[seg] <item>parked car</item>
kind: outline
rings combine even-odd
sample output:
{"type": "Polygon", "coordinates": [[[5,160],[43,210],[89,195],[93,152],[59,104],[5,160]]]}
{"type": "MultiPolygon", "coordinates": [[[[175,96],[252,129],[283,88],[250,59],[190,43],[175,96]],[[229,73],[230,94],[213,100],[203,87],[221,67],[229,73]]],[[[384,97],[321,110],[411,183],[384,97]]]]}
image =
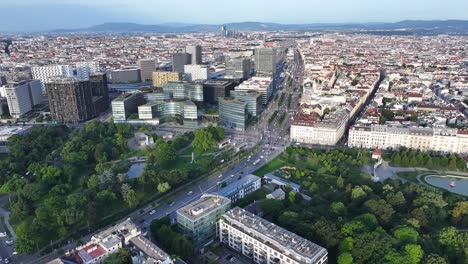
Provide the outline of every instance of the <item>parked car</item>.
{"type": "Polygon", "coordinates": [[[10,246],[14,244],[14,241],[10,239],[8,240],[6,240],[5,243],[6,245],[10,246]]]}
{"type": "Polygon", "coordinates": [[[152,210],[150,213],[150,215],[151,215],[155,214],[156,210],[152,210]]]}
{"type": "Polygon", "coordinates": [[[6,237],[7,236],[6,232],[0,232],[0,237],[6,237]]]}

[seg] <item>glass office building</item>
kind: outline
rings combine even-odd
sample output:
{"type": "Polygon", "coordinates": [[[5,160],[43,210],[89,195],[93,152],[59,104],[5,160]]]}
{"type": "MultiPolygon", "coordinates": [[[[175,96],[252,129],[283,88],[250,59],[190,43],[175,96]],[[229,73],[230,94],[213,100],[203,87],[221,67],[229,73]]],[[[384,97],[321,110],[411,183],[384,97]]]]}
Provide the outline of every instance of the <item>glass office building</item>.
{"type": "Polygon", "coordinates": [[[222,98],[224,97],[218,98],[219,106],[219,123],[227,128],[244,131],[246,127],[246,123],[248,118],[247,103],[235,98],[230,97],[222,98]]]}

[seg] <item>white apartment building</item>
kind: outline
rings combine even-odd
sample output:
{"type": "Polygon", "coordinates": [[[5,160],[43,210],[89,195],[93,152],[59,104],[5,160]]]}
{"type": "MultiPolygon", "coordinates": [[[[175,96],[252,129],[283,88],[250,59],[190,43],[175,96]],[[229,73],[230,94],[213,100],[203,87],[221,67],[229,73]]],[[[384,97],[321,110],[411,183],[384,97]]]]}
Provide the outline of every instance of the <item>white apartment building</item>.
{"type": "Polygon", "coordinates": [[[345,110],[341,109],[325,116],[324,120],[320,120],[320,116],[314,112],[312,113],[306,113],[301,110],[296,116],[291,126],[290,141],[295,142],[308,144],[329,145],[336,145],[343,136],[344,135],[349,118],[349,113],[345,110]]]}
{"type": "Polygon", "coordinates": [[[91,73],[95,72],[99,72],[99,64],[93,61],[89,61],[87,62],[77,62],[76,64],[77,78],[81,80],[88,80],[91,73]]]}
{"type": "Polygon", "coordinates": [[[45,83],[49,82],[50,77],[59,76],[68,77],[72,77],[73,75],[73,70],[72,65],[52,65],[54,66],[50,66],[32,67],[31,70],[33,79],[41,81],[43,93],[45,94],[45,83]]]}
{"type": "Polygon", "coordinates": [[[33,107],[33,103],[31,98],[29,85],[26,81],[21,83],[14,83],[8,84],[5,88],[5,92],[10,113],[11,116],[15,118],[19,118],[26,113],[32,111],[33,107]]]}
{"type": "Polygon", "coordinates": [[[262,105],[266,105],[270,99],[273,93],[272,77],[253,77],[249,79],[240,84],[239,86],[235,87],[235,91],[240,91],[245,92],[254,91],[258,92],[262,94],[262,105]]]}
{"type": "Polygon", "coordinates": [[[255,263],[276,264],[320,264],[327,263],[327,257],[328,253],[326,249],[274,224],[239,207],[236,207],[223,215],[218,222],[218,235],[221,242],[249,258],[255,263]]]}
{"type": "Polygon", "coordinates": [[[184,65],[184,79],[189,82],[199,80],[207,80],[208,78],[208,67],[205,65],[184,65]]]}
{"type": "Polygon", "coordinates": [[[374,149],[397,149],[403,147],[427,151],[435,151],[464,154],[468,153],[468,131],[447,128],[431,127],[427,128],[417,127],[408,127],[397,125],[357,125],[350,128],[349,132],[348,145],[351,147],[356,147],[374,149]]]}

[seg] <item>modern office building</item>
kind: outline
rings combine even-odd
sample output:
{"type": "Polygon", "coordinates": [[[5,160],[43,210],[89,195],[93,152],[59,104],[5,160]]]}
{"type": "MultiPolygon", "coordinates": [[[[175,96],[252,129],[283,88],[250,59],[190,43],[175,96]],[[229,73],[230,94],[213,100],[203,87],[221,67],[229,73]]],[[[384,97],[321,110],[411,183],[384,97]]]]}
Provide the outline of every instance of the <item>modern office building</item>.
{"type": "Polygon", "coordinates": [[[96,110],[97,114],[101,113],[107,110],[109,106],[110,101],[109,96],[108,84],[107,79],[107,75],[104,73],[98,72],[94,72],[90,74],[89,79],[90,83],[93,93],[93,99],[95,107],[95,112],[96,110]]]}
{"type": "Polygon", "coordinates": [[[243,79],[245,80],[249,78],[250,74],[250,69],[251,63],[250,59],[244,58],[233,58],[226,62],[225,73],[225,78],[243,79]]]}
{"type": "Polygon", "coordinates": [[[184,73],[184,66],[190,64],[191,64],[192,58],[191,54],[185,53],[176,53],[172,55],[172,67],[174,72],[184,73]]]}
{"type": "Polygon", "coordinates": [[[138,106],[138,113],[139,119],[146,120],[156,119],[158,116],[158,104],[152,103],[148,103],[143,105],[138,106]]]}
{"type": "Polygon", "coordinates": [[[77,62],[76,64],[76,68],[77,78],[80,80],[87,80],[92,73],[99,72],[99,66],[97,62],[91,61],[87,61],[89,62],[77,62]]]}
{"type": "Polygon", "coordinates": [[[398,149],[403,147],[425,151],[437,151],[449,153],[453,153],[468,154],[468,131],[464,130],[453,129],[445,127],[422,127],[398,125],[363,125],[359,124],[349,128],[348,146],[353,147],[376,149],[398,149]]]}
{"type": "Polygon", "coordinates": [[[90,81],[84,81],[69,77],[56,77],[51,79],[46,85],[48,98],[49,98],[49,104],[52,120],[67,123],[76,123],[88,120],[97,116],[94,103],[92,86],[90,81]]]}
{"type": "Polygon", "coordinates": [[[138,66],[140,70],[140,78],[142,81],[143,82],[148,82],[152,81],[152,75],[156,70],[156,63],[155,59],[141,59],[139,60],[138,61],[138,66]]]}
{"type": "Polygon", "coordinates": [[[28,80],[29,89],[32,102],[33,107],[34,106],[42,104],[46,102],[46,98],[44,95],[42,87],[42,84],[40,80],[30,80],[29,82],[28,80]]]}
{"type": "Polygon", "coordinates": [[[151,93],[145,93],[144,96],[146,103],[154,103],[160,101],[169,100],[172,98],[172,94],[168,92],[155,92],[151,93]]]}
{"type": "Polygon", "coordinates": [[[163,87],[167,82],[174,81],[182,81],[182,77],[183,77],[182,73],[178,72],[171,72],[157,71],[152,73],[153,86],[156,87],[163,87]]]}
{"type": "Polygon", "coordinates": [[[40,80],[42,84],[42,89],[44,94],[46,93],[45,90],[45,84],[49,81],[51,77],[59,76],[64,77],[73,77],[73,70],[72,65],[55,65],[51,66],[31,67],[32,78],[36,80],[40,80]]]}
{"type": "Polygon", "coordinates": [[[276,70],[276,61],[275,50],[272,48],[257,48],[254,55],[255,59],[255,71],[257,75],[260,75],[273,76],[276,70]]]}
{"type": "Polygon", "coordinates": [[[186,52],[187,53],[191,55],[191,64],[195,65],[198,64],[202,64],[202,46],[198,45],[194,45],[196,46],[186,46],[185,50],[186,52]]]}
{"type": "Polygon", "coordinates": [[[216,80],[209,80],[203,83],[203,93],[204,101],[205,103],[214,104],[218,102],[218,98],[221,97],[226,97],[230,96],[230,91],[234,90],[235,84],[232,80],[220,79],[216,80]]]}
{"type": "Polygon", "coordinates": [[[202,103],[204,99],[203,88],[203,84],[194,83],[190,83],[179,81],[170,81],[163,85],[163,90],[165,94],[170,94],[172,99],[179,100],[190,100],[196,103],[202,103]]]}
{"type": "Polygon", "coordinates": [[[42,86],[41,81],[37,80],[32,80],[30,81],[12,82],[3,87],[9,110],[11,117],[18,118],[30,111],[33,110],[34,106],[45,102],[45,98],[42,92],[42,86]]]}
{"type": "Polygon", "coordinates": [[[289,231],[274,224],[239,207],[236,207],[226,213],[218,220],[217,231],[220,242],[226,245],[250,259],[255,263],[282,264],[323,264],[328,262],[328,253],[326,249],[289,231]]]}
{"type": "Polygon", "coordinates": [[[205,65],[185,65],[184,68],[184,80],[191,82],[194,81],[207,80],[208,78],[208,67],[205,65]]]}
{"type": "Polygon", "coordinates": [[[263,108],[263,97],[261,93],[254,91],[230,91],[230,96],[235,98],[246,103],[247,103],[247,110],[249,115],[253,117],[257,117],[261,112],[263,108]]]}
{"type": "Polygon", "coordinates": [[[261,188],[261,178],[256,176],[252,174],[249,174],[244,176],[240,179],[231,183],[225,187],[215,193],[218,195],[220,195],[230,199],[232,203],[236,202],[237,200],[242,199],[253,192],[261,188]]]}
{"type": "Polygon", "coordinates": [[[216,236],[216,224],[220,216],[230,209],[231,201],[227,198],[217,195],[205,194],[200,199],[185,206],[178,210],[177,211],[177,222],[180,228],[193,242],[196,248],[201,248],[215,240],[216,236]]]}
{"type": "Polygon", "coordinates": [[[142,93],[137,92],[135,93],[126,93],[121,95],[112,101],[112,112],[114,121],[125,121],[130,115],[134,113],[138,113],[138,106],[144,104],[144,99],[142,93]]]}
{"type": "Polygon", "coordinates": [[[20,118],[20,117],[33,109],[33,104],[28,83],[26,82],[22,82],[20,83],[10,83],[6,85],[5,90],[9,111],[11,116],[15,118],[20,118]]]}
{"type": "Polygon", "coordinates": [[[235,98],[229,97],[221,97],[218,99],[219,115],[219,124],[227,128],[243,131],[245,130],[248,117],[247,103],[235,98]]]}
{"type": "Polygon", "coordinates": [[[235,91],[244,91],[242,92],[254,91],[258,92],[262,94],[262,104],[266,106],[268,102],[271,98],[273,94],[273,82],[271,77],[253,77],[245,81],[236,87],[235,86],[235,91]]]}
{"type": "Polygon", "coordinates": [[[133,83],[137,83],[141,82],[140,69],[121,69],[117,70],[113,70],[111,73],[111,78],[112,83],[117,84],[133,83]]]}

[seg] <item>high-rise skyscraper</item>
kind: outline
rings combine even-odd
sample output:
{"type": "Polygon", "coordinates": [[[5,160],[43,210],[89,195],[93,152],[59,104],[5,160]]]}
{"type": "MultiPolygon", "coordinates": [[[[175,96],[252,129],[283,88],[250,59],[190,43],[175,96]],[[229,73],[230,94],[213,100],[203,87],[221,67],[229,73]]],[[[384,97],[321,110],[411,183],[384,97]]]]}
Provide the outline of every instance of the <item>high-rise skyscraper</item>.
{"type": "MultiPolygon", "coordinates": [[[[104,82],[87,80],[85,81],[69,77],[56,77],[51,79],[46,85],[49,102],[49,104],[52,120],[67,123],[76,123],[88,120],[95,117],[99,114],[99,109],[103,109],[100,100],[93,94],[95,90],[103,91],[103,87],[96,88],[104,82]]],[[[104,96],[100,96],[102,99],[104,96]]]]}
{"type": "Polygon", "coordinates": [[[42,93],[42,88],[40,80],[33,80],[31,81],[27,81],[15,82],[7,84],[4,88],[9,110],[12,117],[17,118],[32,110],[34,106],[43,103],[45,99],[42,93]]]}
{"type": "Polygon", "coordinates": [[[184,71],[184,66],[190,64],[191,64],[192,59],[192,55],[187,53],[175,53],[174,55],[173,53],[172,59],[173,71],[176,72],[183,73],[184,71]]]}
{"type": "Polygon", "coordinates": [[[26,113],[32,110],[32,102],[29,90],[29,86],[27,82],[22,82],[20,83],[10,83],[5,87],[5,91],[8,104],[9,111],[11,116],[15,118],[19,118],[26,113]]]}
{"type": "Polygon", "coordinates": [[[186,46],[186,53],[191,54],[191,64],[201,64],[202,62],[202,46],[198,45],[193,45],[195,46],[186,46]]]}
{"type": "Polygon", "coordinates": [[[275,51],[273,48],[258,48],[256,49],[255,50],[255,70],[257,75],[264,75],[273,76],[275,72],[276,68],[276,64],[275,51]]]}
{"type": "Polygon", "coordinates": [[[152,74],[155,70],[156,72],[156,64],[155,59],[142,59],[138,61],[138,65],[140,69],[141,80],[144,82],[147,82],[152,81],[152,74]]]}
{"type": "Polygon", "coordinates": [[[251,62],[250,59],[244,58],[234,58],[226,62],[225,77],[225,78],[244,79],[244,80],[249,78],[250,72],[250,66],[251,62]]]}

